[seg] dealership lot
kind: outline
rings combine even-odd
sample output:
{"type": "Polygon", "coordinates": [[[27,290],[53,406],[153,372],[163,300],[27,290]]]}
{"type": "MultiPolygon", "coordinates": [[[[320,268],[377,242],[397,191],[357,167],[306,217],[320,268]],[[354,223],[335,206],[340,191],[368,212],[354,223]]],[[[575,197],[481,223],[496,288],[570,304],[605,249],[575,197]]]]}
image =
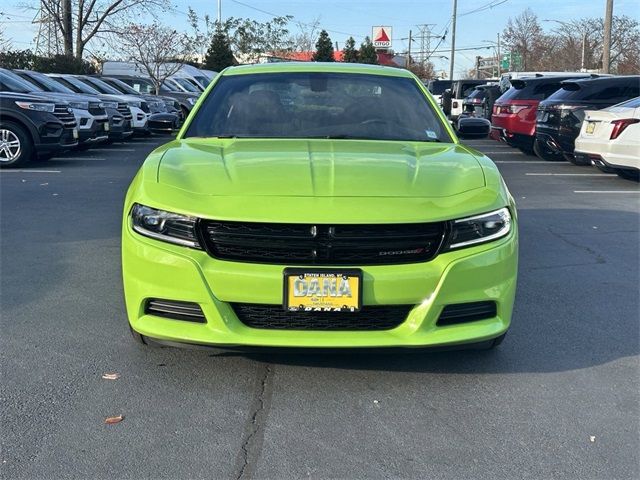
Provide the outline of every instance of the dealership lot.
{"type": "Polygon", "coordinates": [[[6,478],[362,478],[635,478],[639,477],[638,331],[639,225],[640,191],[638,184],[588,167],[543,161],[491,140],[467,141],[495,160],[519,206],[521,248],[519,288],[512,327],[503,345],[491,352],[244,354],[230,352],[142,348],[131,340],[127,329],[120,276],[120,221],[124,191],[147,153],[167,139],[153,137],[61,156],[25,169],[0,171],[2,337],[2,448],[0,470],[6,478]],[[121,424],[104,425],[104,417],[124,414],[121,424]],[[107,371],[121,375],[116,381],[100,378],[107,371]]]}

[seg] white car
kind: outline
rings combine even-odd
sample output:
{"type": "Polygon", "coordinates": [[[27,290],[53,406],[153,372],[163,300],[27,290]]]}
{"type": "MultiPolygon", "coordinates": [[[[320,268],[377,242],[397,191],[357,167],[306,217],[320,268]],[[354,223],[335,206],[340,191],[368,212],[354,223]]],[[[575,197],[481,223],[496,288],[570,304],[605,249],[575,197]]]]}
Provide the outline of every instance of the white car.
{"type": "Polygon", "coordinates": [[[638,180],[640,172],[640,96],[605,109],[594,111],[587,111],[578,137],[575,143],[575,152],[576,158],[589,161],[596,166],[604,170],[611,169],[620,176],[624,178],[638,180]]]}

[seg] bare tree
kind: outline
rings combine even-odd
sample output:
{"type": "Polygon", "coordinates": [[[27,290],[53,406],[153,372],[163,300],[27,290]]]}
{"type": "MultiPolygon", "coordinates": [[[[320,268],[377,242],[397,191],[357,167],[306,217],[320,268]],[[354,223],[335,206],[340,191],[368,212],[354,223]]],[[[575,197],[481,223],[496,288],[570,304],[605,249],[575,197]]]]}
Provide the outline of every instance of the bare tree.
{"type": "Polygon", "coordinates": [[[5,32],[4,27],[3,25],[0,25],[0,49],[2,52],[6,51],[10,49],[12,43],[10,39],[5,36],[5,32]]]}
{"type": "Polygon", "coordinates": [[[320,19],[317,17],[308,23],[296,22],[298,32],[291,36],[291,41],[294,51],[305,52],[313,51],[315,48],[315,44],[319,35],[320,29],[320,19]]]}
{"type": "Polygon", "coordinates": [[[170,0],[38,0],[37,3],[25,6],[32,9],[42,8],[52,20],[56,28],[60,33],[63,40],[63,48],[65,55],[82,58],[86,46],[94,37],[114,32],[115,24],[128,14],[132,15],[142,13],[153,14],[159,10],[166,10],[170,8],[170,0]]]}
{"type": "Polygon", "coordinates": [[[117,42],[111,46],[117,49],[125,59],[134,63],[141,70],[145,72],[152,81],[158,94],[162,84],[167,78],[176,73],[183,66],[186,59],[193,51],[193,46],[186,34],[179,32],[172,28],[155,23],[147,25],[130,24],[118,31],[113,37],[112,42],[117,42]]]}
{"type": "Polygon", "coordinates": [[[522,60],[522,70],[532,70],[541,68],[540,61],[545,55],[545,51],[548,47],[548,39],[545,35],[536,15],[529,7],[514,19],[509,18],[505,29],[502,36],[505,46],[513,53],[519,53],[522,60]]]}

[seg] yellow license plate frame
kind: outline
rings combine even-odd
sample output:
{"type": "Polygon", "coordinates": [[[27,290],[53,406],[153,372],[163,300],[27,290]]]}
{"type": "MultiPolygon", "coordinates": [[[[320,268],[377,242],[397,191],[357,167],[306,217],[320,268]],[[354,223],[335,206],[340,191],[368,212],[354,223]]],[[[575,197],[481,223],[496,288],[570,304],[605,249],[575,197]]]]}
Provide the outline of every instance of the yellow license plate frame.
{"type": "Polygon", "coordinates": [[[358,312],[362,306],[362,271],[358,269],[340,269],[286,268],[283,272],[283,306],[286,311],[298,312],[305,311],[347,312],[358,312]]]}
{"type": "Polygon", "coordinates": [[[595,122],[588,122],[587,126],[586,127],[586,133],[589,134],[593,134],[595,130],[595,126],[596,126],[595,122]]]}

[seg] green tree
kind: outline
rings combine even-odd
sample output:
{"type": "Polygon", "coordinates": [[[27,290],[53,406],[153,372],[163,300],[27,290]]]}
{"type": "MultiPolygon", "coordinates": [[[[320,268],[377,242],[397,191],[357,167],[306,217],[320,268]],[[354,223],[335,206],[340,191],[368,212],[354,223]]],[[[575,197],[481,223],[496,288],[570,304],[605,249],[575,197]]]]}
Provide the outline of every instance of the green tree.
{"type": "Polygon", "coordinates": [[[343,62],[352,63],[357,63],[359,60],[359,53],[355,46],[355,41],[353,37],[349,37],[345,44],[343,51],[343,62]]]}
{"type": "Polygon", "coordinates": [[[328,34],[325,30],[322,30],[318,39],[316,43],[316,50],[313,55],[312,60],[318,62],[334,62],[334,51],[332,42],[328,34]]]}
{"type": "Polygon", "coordinates": [[[375,48],[371,42],[370,37],[365,37],[364,41],[361,45],[359,53],[359,59],[360,63],[369,64],[378,64],[378,60],[375,48]]]}
{"type": "Polygon", "coordinates": [[[218,29],[212,38],[211,43],[204,59],[204,68],[218,72],[229,66],[234,65],[235,61],[227,35],[220,29],[218,29]]]}

